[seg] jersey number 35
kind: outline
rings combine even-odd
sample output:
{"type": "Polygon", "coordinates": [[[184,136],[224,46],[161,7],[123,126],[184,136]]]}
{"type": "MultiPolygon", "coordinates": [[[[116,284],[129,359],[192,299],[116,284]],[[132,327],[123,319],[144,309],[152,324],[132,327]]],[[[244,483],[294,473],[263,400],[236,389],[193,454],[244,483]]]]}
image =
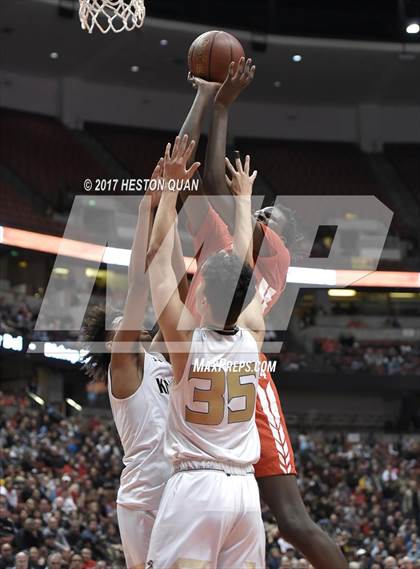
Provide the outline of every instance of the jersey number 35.
{"type": "Polygon", "coordinates": [[[227,409],[227,420],[228,424],[250,421],[254,414],[256,399],[255,372],[212,371],[194,372],[192,366],[187,380],[193,384],[197,382],[209,384],[207,389],[197,386],[193,387],[192,405],[195,409],[185,406],[185,418],[187,422],[201,425],[214,426],[222,424],[227,409]],[[241,377],[249,380],[241,384],[241,377]]]}

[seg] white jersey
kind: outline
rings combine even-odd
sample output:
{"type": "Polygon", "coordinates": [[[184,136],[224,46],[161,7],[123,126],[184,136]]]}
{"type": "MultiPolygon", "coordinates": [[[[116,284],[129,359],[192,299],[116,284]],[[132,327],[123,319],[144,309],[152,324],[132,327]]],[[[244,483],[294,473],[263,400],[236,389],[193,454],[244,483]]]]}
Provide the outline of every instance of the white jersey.
{"type": "Polygon", "coordinates": [[[123,462],[125,466],[122,473],[117,499],[118,504],[125,507],[146,510],[157,510],[165,485],[171,474],[171,465],[164,455],[164,434],[167,420],[169,397],[169,386],[173,379],[172,367],[161,354],[146,352],[144,358],[144,367],[142,383],[135,393],[126,399],[118,399],[112,395],[112,381],[110,369],[108,375],[108,390],[113,417],[124,451],[123,462]]]}
{"type": "Polygon", "coordinates": [[[258,385],[259,352],[256,341],[249,331],[238,328],[233,334],[204,328],[199,328],[194,331],[188,360],[183,377],[178,384],[173,383],[171,389],[170,406],[165,441],[165,454],[174,465],[184,461],[208,461],[226,463],[239,466],[251,465],[258,461],[260,453],[260,441],[255,421],[256,394],[258,385]]]}

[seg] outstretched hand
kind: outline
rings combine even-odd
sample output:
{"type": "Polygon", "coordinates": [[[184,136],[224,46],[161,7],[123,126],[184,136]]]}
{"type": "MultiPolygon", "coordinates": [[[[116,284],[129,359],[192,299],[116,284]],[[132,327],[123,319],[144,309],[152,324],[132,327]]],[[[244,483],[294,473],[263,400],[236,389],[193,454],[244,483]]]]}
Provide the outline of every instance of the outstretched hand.
{"type": "Polygon", "coordinates": [[[233,196],[248,196],[252,195],[252,191],[253,185],[257,176],[257,171],[255,170],[250,177],[250,156],[247,155],[243,166],[239,157],[235,158],[236,168],[235,168],[227,157],[225,158],[226,162],[226,166],[231,175],[231,179],[226,173],[226,182],[233,196]]]}
{"type": "Polygon", "coordinates": [[[238,63],[232,62],[229,67],[228,73],[225,81],[217,93],[215,99],[215,103],[218,103],[226,107],[230,106],[237,98],[244,89],[248,87],[253,80],[255,75],[256,68],[251,59],[245,60],[243,56],[238,63]]]}
{"type": "Polygon", "coordinates": [[[187,181],[191,179],[200,166],[200,162],[195,162],[188,169],[187,166],[188,162],[193,154],[196,144],[193,139],[190,143],[188,135],[184,135],[183,137],[176,137],[173,149],[171,143],[168,143],[166,147],[163,163],[163,179],[168,182],[171,180],[176,180],[187,181]]]}

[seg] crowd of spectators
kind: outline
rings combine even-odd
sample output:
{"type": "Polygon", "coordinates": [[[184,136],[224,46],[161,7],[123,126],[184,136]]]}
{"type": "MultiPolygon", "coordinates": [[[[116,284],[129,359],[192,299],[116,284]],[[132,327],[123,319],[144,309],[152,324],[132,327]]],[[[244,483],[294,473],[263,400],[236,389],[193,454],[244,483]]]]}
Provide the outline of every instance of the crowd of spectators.
{"type": "Polygon", "coordinates": [[[0,569],[14,568],[19,569],[91,569],[117,569],[124,566],[116,518],[115,493],[121,469],[121,451],[111,423],[77,418],[64,419],[57,410],[32,409],[20,399],[15,411],[10,414],[10,408],[1,407],[0,420],[0,569]]]}
{"type": "MultiPolygon", "coordinates": [[[[420,489],[419,485],[420,463],[420,442],[417,438],[403,437],[398,444],[388,444],[380,435],[372,436],[370,440],[355,442],[345,435],[324,435],[317,436],[300,434],[295,445],[299,474],[299,483],[305,502],[313,517],[340,545],[350,563],[351,569],[416,569],[420,567],[420,539],[419,534],[420,512],[420,489]]],[[[268,512],[264,512],[268,546],[267,566],[271,569],[297,568],[303,569],[311,567],[303,561],[296,561],[296,552],[280,539],[278,528],[268,512]]]]}
{"type": "MultiPolygon", "coordinates": [[[[124,567],[117,522],[115,500],[121,467],[121,449],[111,421],[85,418],[81,415],[65,418],[54,408],[32,407],[25,398],[0,395],[0,403],[8,402],[8,407],[1,405],[0,418],[0,569],[119,569],[124,567]]],[[[419,533],[420,489],[418,483],[420,471],[420,443],[412,436],[402,437],[398,444],[385,443],[384,435],[377,435],[370,440],[351,441],[346,435],[315,435],[299,434],[294,440],[301,489],[306,503],[313,517],[341,546],[353,569],[420,569],[420,542],[419,533]]],[[[265,507],[263,513],[267,536],[267,569],[310,569],[310,565],[292,548],[281,539],[279,531],[270,513],[265,507]]]]}
{"type": "Polygon", "coordinates": [[[22,301],[15,304],[11,304],[4,301],[4,299],[0,297],[0,333],[6,333],[22,335],[26,334],[33,329],[35,322],[35,316],[26,302],[22,301]]]}
{"type": "Polygon", "coordinates": [[[373,345],[351,341],[341,341],[327,338],[318,342],[314,353],[300,352],[282,352],[279,361],[280,369],[287,372],[306,371],[317,373],[343,373],[347,374],[364,373],[378,375],[420,375],[420,344],[395,344],[373,345]]]}
{"type": "MultiPolygon", "coordinates": [[[[282,351],[280,356],[278,369],[288,372],[307,371],[318,373],[365,373],[377,375],[420,375],[420,344],[411,343],[389,344],[380,345],[366,342],[358,343],[347,331],[339,338],[325,338],[315,341],[314,353],[301,350],[297,351],[282,351]]],[[[12,306],[3,302],[0,296],[0,334],[6,333],[25,336],[26,343],[33,341],[55,341],[74,340],[78,339],[78,333],[66,331],[69,327],[67,322],[52,322],[53,334],[41,330],[33,331],[37,315],[33,313],[25,301],[21,301],[12,306]]],[[[275,340],[277,336],[269,337],[270,331],[266,339],[275,340]]],[[[153,322],[152,314],[148,314],[149,322],[153,322]]],[[[48,327],[52,325],[49,321],[48,327]]]]}
{"type": "MultiPolygon", "coordinates": [[[[39,297],[36,298],[36,302],[28,302],[28,299],[34,301],[35,297],[34,298],[23,295],[16,295],[13,303],[7,302],[4,298],[0,296],[0,334],[9,334],[13,336],[23,336],[25,342],[36,341],[44,342],[49,341],[73,341],[79,339],[80,333],[74,330],[75,328],[73,318],[67,314],[60,316],[57,313],[56,306],[51,317],[45,317],[44,314],[39,315],[38,312],[40,304],[39,297]],[[31,308],[32,304],[38,308],[31,308]]],[[[66,307],[67,298],[62,301],[66,307]]],[[[78,304],[75,299],[74,305],[78,304]]]]}

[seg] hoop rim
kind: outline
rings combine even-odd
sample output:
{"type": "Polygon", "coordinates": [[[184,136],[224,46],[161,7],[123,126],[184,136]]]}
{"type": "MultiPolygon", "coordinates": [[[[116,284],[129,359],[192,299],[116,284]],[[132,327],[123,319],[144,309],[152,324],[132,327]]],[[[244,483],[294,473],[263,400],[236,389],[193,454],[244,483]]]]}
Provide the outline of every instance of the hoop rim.
{"type": "Polygon", "coordinates": [[[82,29],[92,33],[95,28],[105,34],[111,31],[115,33],[119,33],[123,31],[131,31],[142,27],[145,19],[146,11],[144,0],[79,0],[79,17],[82,29]]]}

